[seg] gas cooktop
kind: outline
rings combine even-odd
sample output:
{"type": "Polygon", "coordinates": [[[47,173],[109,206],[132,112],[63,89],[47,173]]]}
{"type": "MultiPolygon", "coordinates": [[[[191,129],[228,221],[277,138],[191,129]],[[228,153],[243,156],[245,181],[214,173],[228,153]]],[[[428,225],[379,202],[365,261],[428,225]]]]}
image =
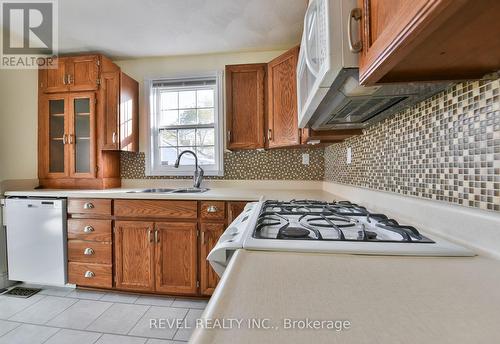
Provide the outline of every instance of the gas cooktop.
{"type": "Polygon", "coordinates": [[[363,207],[348,201],[328,202],[304,200],[293,200],[287,202],[275,201],[264,201],[252,236],[257,239],[300,240],[347,241],[418,243],[434,243],[434,241],[421,234],[417,229],[411,226],[401,225],[395,220],[388,218],[385,214],[372,213],[363,207]]]}

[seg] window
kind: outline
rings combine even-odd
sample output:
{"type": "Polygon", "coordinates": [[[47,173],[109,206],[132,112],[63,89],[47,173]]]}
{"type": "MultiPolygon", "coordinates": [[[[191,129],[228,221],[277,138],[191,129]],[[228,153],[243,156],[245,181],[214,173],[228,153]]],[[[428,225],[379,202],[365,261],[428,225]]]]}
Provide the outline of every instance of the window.
{"type": "Polygon", "coordinates": [[[150,94],[150,145],[148,153],[147,170],[147,175],[192,175],[194,167],[194,157],[190,155],[183,155],[179,168],[173,167],[177,157],[182,151],[190,150],[196,153],[198,157],[198,163],[203,167],[206,175],[223,175],[221,123],[221,84],[222,72],[208,76],[185,78],[153,80],[148,81],[150,94]]]}

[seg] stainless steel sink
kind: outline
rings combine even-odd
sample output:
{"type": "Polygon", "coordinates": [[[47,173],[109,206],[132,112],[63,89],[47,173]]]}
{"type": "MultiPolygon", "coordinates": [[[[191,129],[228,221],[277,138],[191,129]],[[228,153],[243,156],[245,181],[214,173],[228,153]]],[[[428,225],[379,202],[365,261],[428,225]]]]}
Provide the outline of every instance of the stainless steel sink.
{"type": "Polygon", "coordinates": [[[140,190],[128,191],[128,193],[169,193],[175,190],[176,189],[160,188],[156,188],[154,189],[148,189],[140,190]]]}
{"type": "Polygon", "coordinates": [[[160,188],[157,188],[153,189],[146,189],[140,190],[128,191],[128,193],[201,193],[205,192],[209,190],[208,188],[182,188],[176,189],[160,188]]]}
{"type": "Polygon", "coordinates": [[[201,193],[205,192],[209,190],[208,188],[183,188],[179,189],[176,189],[171,192],[173,193],[201,193]]]}

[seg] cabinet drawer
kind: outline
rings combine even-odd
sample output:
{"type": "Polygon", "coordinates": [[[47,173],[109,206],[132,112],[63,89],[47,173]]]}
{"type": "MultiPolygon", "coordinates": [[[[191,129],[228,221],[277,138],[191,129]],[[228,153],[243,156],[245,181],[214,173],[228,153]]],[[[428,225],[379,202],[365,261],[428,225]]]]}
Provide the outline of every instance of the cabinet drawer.
{"type": "Polygon", "coordinates": [[[114,202],[115,216],[120,217],[136,217],[159,218],[191,219],[197,219],[197,201],[169,201],[147,200],[115,200],[114,202]]]}
{"type": "Polygon", "coordinates": [[[221,201],[203,201],[202,203],[201,201],[200,211],[200,215],[202,219],[224,220],[225,218],[225,202],[221,201]]]}
{"type": "Polygon", "coordinates": [[[94,241],[111,242],[113,237],[111,235],[112,231],[112,227],[111,220],[80,219],[68,219],[68,239],[73,239],[90,241],[94,241]]]}
{"type": "Polygon", "coordinates": [[[104,288],[112,288],[112,266],[103,264],[93,264],[70,262],[68,265],[68,279],[69,283],[74,284],[81,286],[97,287],[104,288]]]}
{"type": "Polygon", "coordinates": [[[82,241],[76,240],[68,240],[68,260],[74,262],[91,263],[112,264],[112,256],[111,243],[93,242],[82,241]]]}
{"type": "Polygon", "coordinates": [[[111,200],[107,199],[69,199],[68,204],[68,213],[75,214],[80,214],[103,215],[111,215],[111,200]]]}

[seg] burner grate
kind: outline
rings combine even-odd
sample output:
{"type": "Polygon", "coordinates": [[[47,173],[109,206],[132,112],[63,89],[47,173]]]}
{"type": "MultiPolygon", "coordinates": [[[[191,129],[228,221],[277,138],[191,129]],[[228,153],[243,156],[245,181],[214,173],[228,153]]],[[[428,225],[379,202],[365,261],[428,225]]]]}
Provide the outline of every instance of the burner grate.
{"type": "Polygon", "coordinates": [[[268,239],[283,239],[287,240],[300,239],[335,241],[364,241],[422,243],[433,243],[435,242],[420,234],[416,228],[409,226],[402,225],[382,214],[371,213],[364,207],[348,201],[339,201],[331,202],[308,200],[293,200],[289,201],[266,201],[261,209],[258,221],[253,233],[253,238],[268,239]]]}

